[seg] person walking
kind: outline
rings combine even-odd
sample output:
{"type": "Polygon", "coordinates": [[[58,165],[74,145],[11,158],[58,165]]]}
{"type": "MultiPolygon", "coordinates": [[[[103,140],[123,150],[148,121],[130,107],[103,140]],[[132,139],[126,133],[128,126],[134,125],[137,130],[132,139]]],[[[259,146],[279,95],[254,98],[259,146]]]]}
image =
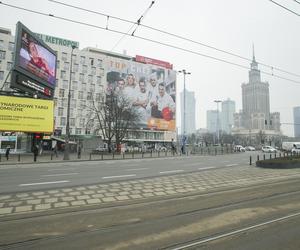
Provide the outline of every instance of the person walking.
{"type": "Polygon", "coordinates": [[[38,154],[39,149],[37,145],[34,145],[33,147],[34,161],[35,162],[36,162],[38,154]]]}
{"type": "Polygon", "coordinates": [[[5,154],[7,160],[9,160],[10,148],[11,150],[10,146],[7,146],[5,154]]]}
{"type": "Polygon", "coordinates": [[[78,159],[82,158],[81,157],[81,145],[78,146],[77,155],[78,159]]]}

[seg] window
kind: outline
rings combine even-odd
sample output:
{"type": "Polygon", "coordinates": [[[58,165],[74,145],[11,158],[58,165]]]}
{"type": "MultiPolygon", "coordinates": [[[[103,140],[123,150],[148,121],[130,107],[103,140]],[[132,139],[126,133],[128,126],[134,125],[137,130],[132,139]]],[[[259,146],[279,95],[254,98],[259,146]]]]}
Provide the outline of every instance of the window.
{"type": "Polygon", "coordinates": [[[79,64],[75,63],[73,66],[73,71],[78,72],[79,68],[79,64]]]}
{"type": "Polygon", "coordinates": [[[82,68],[82,73],[87,73],[87,65],[83,65],[82,68]]]}
{"type": "Polygon", "coordinates": [[[72,108],[76,108],[77,99],[76,101],[76,99],[72,99],[71,102],[71,106],[72,108]]]}
{"type": "Polygon", "coordinates": [[[84,74],[82,73],[80,73],[79,77],[79,81],[83,82],[84,80],[84,74]]]}
{"type": "Polygon", "coordinates": [[[77,55],[76,54],[72,54],[72,61],[75,62],[77,61],[77,55]]]}
{"type": "Polygon", "coordinates": [[[68,53],[64,52],[62,54],[62,60],[65,61],[67,60],[67,54],[68,53]]]}
{"type": "Polygon", "coordinates": [[[61,126],[65,126],[66,124],[66,118],[65,117],[61,117],[60,120],[60,124],[61,126]]]}
{"type": "Polygon", "coordinates": [[[57,68],[61,67],[60,66],[60,62],[61,61],[57,60],[57,68]]]}
{"type": "Polygon", "coordinates": [[[98,59],[97,61],[97,65],[98,67],[102,67],[102,59],[98,59]]]}
{"type": "Polygon", "coordinates": [[[8,71],[11,70],[12,66],[12,62],[7,62],[7,69],[8,71]]]}
{"type": "Polygon", "coordinates": [[[91,74],[95,75],[96,73],[96,67],[92,67],[91,74]]]}
{"type": "Polygon", "coordinates": [[[104,76],[104,69],[100,69],[100,75],[103,76],[104,76]]]}
{"type": "Polygon", "coordinates": [[[86,83],[82,83],[82,90],[86,90],[86,83]]]}
{"type": "Polygon", "coordinates": [[[6,53],[5,51],[1,51],[0,49],[0,59],[5,59],[6,53]]]}
{"type": "Polygon", "coordinates": [[[68,89],[69,88],[68,84],[69,86],[68,82],[69,84],[68,80],[63,80],[63,86],[61,86],[65,89],[68,89]]]}
{"type": "Polygon", "coordinates": [[[8,47],[8,48],[10,51],[14,51],[15,44],[13,43],[15,42],[9,42],[8,47]]]}
{"type": "Polygon", "coordinates": [[[85,118],[80,118],[79,125],[80,127],[84,127],[85,122],[85,118]]]}
{"type": "Polygon", "coordinates": [[[100,93],[96,93],[95,98],[96,101],[100,101],[101,100],[101,96],[100,93]]]}
{"type": "MultiPolygon", "coordinates": [[[[64,94],[65,90],[63,89],[59,89],[59,97],[64,97],[64,94]]],[[[62,104],[62,106],[63,106],[63,105],[62,104]]]]}
{"type": "Polygon", "coordinates": [[[78,99],[83,99],[83,91],[78,91],[78,99]]]}
{"type": "Polygon", "coordinates": [[[83,56],[80,57],[80,62],[81,64],[85,64],[85,57],[83,56]]]}
{"type": "Polygon", "coordinates": [[[81,129],[80,128],[76,128],[76,130],[75,134],[79,134],[80,136],[81,132],[81,129]]]}
{"type": "Polygon", "coordinates": [[[14,58],[14,52],[12,52],[11,55],[11,61],[12,61],[16,60],[14,58]]]}
{"type": "Polygon", "coordinates": [[[93,92],[87,92],[87,100],[92,100],[92,95],[93,97],[92,93],[93,92]]]}
{"type": "Polygon", "coordinates": [[[69,70],[70,63],[68,62],[64,62],[64,68],[65,70],[69,70]]]}
{"type": "Polygon", "coordinates": [[[78,82],[76,81],[72,81],[72,84],[71,89],[76,90],[78,89],[78,82]]]}
{"type": "Polygon", "coordinates": [[[102,80],[101,76],[97,76],[97,84],[101,84],[101,78],[102,80]]]}
{"type": "Polygon", "coordinates": [[[84,100],[80,100],[80,108],[86,108],[86,101],[84,100]]]}
{"type": "Polygon", "coordinates": [[[75,72],[72,72],[71,75],[71,80],[74,80],[75,78],[75,72]]]}
{"type": "Polygon", "coordinates": [[[61,77],[62,79],[66,79],[66,71],[62,70],[61,73],[61,77]]]}
{"type": "Polygon", "coordinates": [[[0,71],[0,80],[3,80],[4,78],[4,71],[0,71]]]}
{"type": "Polygon", "coordinates": [[[4,40],[0,40],[0,48],[3,49],[4,49],[4,40]]]}
{"type": "Polygon", "coordinates": [[[93,91],[95,91],[95,84],[91,84],[90,86],[90,90],[93,91]]]}
{"type": "Polygon", "coordinates": [[[71,118],[70,121],[70,126],[75,126],[75,118],[71,118]]]}
{"type": "Polygon", "coordinates": [[[60,107],[58,109],[58,116],[63,116],[63,114],[64,108],[60,107]]]}
{"type": "Polygon", "coordinates": [[[90,64],[91,65],[93,66],[94,64],[94,58],[89,58],[90,64]]]}
{"type": "Polygon", "coordinates": [[[72,90],[70,91],[71,97],[73,100],[74,98],[74,90],[72,90]]]}
{"type": "Polygon", "coordinates": [[[93,82],[93,78],[92,75],[88,75],[88,83],[92,83],[93,82]]]}

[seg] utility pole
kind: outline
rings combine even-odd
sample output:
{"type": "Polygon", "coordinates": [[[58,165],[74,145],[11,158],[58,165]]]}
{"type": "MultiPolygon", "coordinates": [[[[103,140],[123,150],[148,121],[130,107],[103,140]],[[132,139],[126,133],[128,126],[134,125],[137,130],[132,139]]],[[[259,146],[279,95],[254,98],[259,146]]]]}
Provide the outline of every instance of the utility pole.
{"type": "Polygon", "coordinates": [[[74,45],[72,45],[71,55],[70,66],[69,87],[68,94],[67,116],[66,127],[65,145],[64,154],[63,160],[70,160],[69,152],[70,152],[69,144],[70,136],[70,110],[71,92],[71,80],[72,72],[72,68],[73,50],[77,47],[74,45]]]}

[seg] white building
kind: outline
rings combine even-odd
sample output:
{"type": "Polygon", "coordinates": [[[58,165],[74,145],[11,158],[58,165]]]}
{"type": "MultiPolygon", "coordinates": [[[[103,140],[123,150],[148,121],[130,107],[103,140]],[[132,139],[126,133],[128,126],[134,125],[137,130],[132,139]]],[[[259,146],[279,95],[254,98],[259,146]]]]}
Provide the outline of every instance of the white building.
{"type": "MultiPolygon", "coordinates": [[[[114,69],[121,73],[125,63],[131,71],[140,71],[159,68],[158,80],[165,82],[167,91],[173,96],[176,96],[176,90],[175,86],[176,76],[175,71],[163,67],[153,66],[144,63],[134,62],[135,58],[126,55],[105,51],[95,48],[89,48],[79,49],[79,43],[74,41],[70,41],[66,39],[49,36],[50,35],[37,34],[39,38],[48,44],[53,49],[57,52],[57,59],[56,86],[54,96],[55,110],[54,114],[55,124],[55,133],[63,135],[66,133],[67,109],[69,86],[71,85],[70,133],[72,138],[78,138],[99,133],[95,129],[94,122],[88,119],[88,111],[84,108],[94,100],[100,104],[104,102],[107,85],[107,71],[114,69]],[[71,66],[71,44],[75,44],[77,48],[73,50],[71,66]],[[68,83],[71,78],[71,84],[68,83]]],[[[0,86],[1,90],[10,91],[9,84],[10,80],[9,73],[13,66],[14,52],[14,37],[9,29],[0,28],[0,86]],[[7,83],[3,82],[7,78],[7,83]]],[[[144,130],[139,133],[129,131],[126,139],[129,141],[152,142],[171,142],[171,138],[176,138],[175,117],[174,118],[174,130],[144,130]]]]}
{"type": "Polygon", "coordinates": [[[217,124],[220,124],[219,125],[219,130],[221,126],[220,122],[218,123],[218,119],[220,120],[220,112],[219,112],[216,110],[207,110],[207,128],[208,132],[213,133],[217,133],[217,124]]]}
{"type": "Polygon", "coordinates": [[[180,93],[181,105],[181,133],[184,134],[184,131],[186,134],[190,134],[195,133],[196,129],[196,120],[195,115],[196,117],[195,108],[196,104],[195,93],[192,91],[185,90],[185,116],[184,115],[184,91],[180,93]],[[184,116],[185,118],[185,124],[184,121],[184,116]],[[185,127],[185,131],[184,130],[185,127]]]}
{"type": "Polygon", "coordinates": [[[221,121],[221,130],[227,133],[227,134],[231,134],[232,128],[234,124],[234,113],[236,112],[235,107],[235,102],[232,100],[228,99],[224,101],[222,101],[221,121]]]}

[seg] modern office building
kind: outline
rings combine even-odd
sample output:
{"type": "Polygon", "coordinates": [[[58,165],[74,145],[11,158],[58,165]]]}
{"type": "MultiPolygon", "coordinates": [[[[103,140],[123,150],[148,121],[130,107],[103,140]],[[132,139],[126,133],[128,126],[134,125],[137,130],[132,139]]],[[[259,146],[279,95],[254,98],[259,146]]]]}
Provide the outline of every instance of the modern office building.
{"type": "Polygon", "coordinates": [[[231,134],[232,128],[234,124],[234,113],[236,112],[235,103],[233,100],[228,99],[224,101],[222,101],[221,119],[221,130],[228,134],[231,134]]]}
{"type": "MultiPolygon", "coordinates": [[[[129,74],[133,74],[136,80],[136,84],[138,89],[138,80],[144,76],[148,82],[151,75],[155,75],[157,82],[157,88],[159,83],[163,83],[165,87],[165,91],[173,100],[173,109],[175,109],[176,85],[176,73],[172,68],[170,63],[141,56],[132,57],[125,55],[106,51],[96,48],[87,47],[81,50],[78,42],[42,34],[35,34],[57,52],[57,60],[56,85],[54,97],[54,104],[55,134],[63,137],[66,133],[67,113],[67,109],[69,86],[71,86],[70,132],[71,138],[80,139],[93,136],[101,136],[100,130],[95,127],[96,122],[89,119],[89,111],[87,108],[93,101],[100,105],[105,101],[108,84],[111,84],[115,77],[126,79],[129,74]],[[72,52],[72,45],[77,46],[72,52]],[[68,83],[71,78],[71,84],[68,83]]],[[[145,126],[150,128],[143,128],[137,132],[129,130],[126,136],[126,141],[139,142],[160,143],[171,142],[171,138],[176,138],[176,119],[174,110],[170,113],[168,109],[168,118],[159,120],[153,119],[149,120],[145,126]]],[[[9,86],[10,78],[10,71],[13,67],[14,53],[14,37],[8,29],[0,28],[0,88],[4,91],[11,91],[9,86]]]]}
{"type": "Polygon", "coordinates": [[[181,105],[181,133],[184,134],[184,131],[186,134],[190,134],[195,133],[196,129],[196,117],[195,119],[196,114],[195,110],[196,104],[195,93],[192,91],[190,91],[186,90],[185,99],[185,111],[184,110],[184,104],[183,106],[184,100],[184,91],[180,93],[181,105]],[[184,117],[185,117],[185,121],[184,122],[184,117]],[[184,115],[184,111],[185,113],[185,116],[184,115]],[[184,130],[185,127],[185,131],[184,130]]]}
{"type": "MultiPolygon", "coordinates": [[[[216,110],[207,110],[207,127],[206,127],[209,133],[214,133],[214,135],[217,131],[217,126],[218,122],[217,121],[220,117],[220,112],[219,112],[216,110]]],[[[219,123],[219,130],[222,125],[222,124],[219,123]]]]}
{"type": "Polygon", "coordinates": [[[299,138],[300,138],[300,106],[298,106],[293,108],[294,124],[294,137],[299,138]]]}

